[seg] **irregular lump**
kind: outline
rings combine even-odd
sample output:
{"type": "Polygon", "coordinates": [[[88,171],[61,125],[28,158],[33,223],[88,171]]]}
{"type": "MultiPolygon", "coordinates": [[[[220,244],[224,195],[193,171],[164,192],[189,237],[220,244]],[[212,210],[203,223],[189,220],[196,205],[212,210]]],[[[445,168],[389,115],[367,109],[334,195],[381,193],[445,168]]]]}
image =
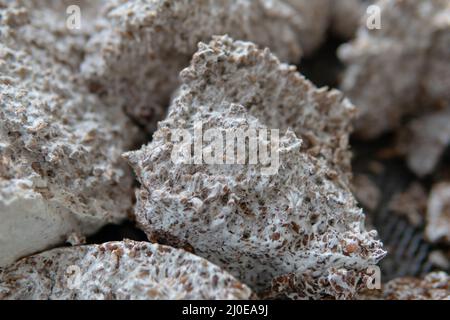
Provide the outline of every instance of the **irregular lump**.
{"type": "Polygon", "coordinates": [[[399,133],[399,149],[403,151],[406,155],[407,163],[410,169],[419,176],[424,176],[433,173],[447,147],[450,145],[450,107],[439,111],[431,112],[411,121],[403,131],[399,133]]]}
{"type": "Polygon", "coordinates": [[[450,277],[444,272],[433,272],[422,278],[405,277],[401,278],[397,278],[390,281],[383,285],[381,290],[367,290],[360,294],[358,298],[360,300],[450,300],[450,277]]]}
{"type": "Polygon", "coordinates": [[[450,277],[444,272],[437,272],[429,274],[422,279],[412,278],[401,278],[392,280],[385,285],[383,292],[383,298],[390,300],[446,300],[450,299],[450,277]]]}
{"type": "Polygon", "coordinates": [[[427,55],[427,64],[425,69],[424,67],[424,78],[422,82],[422,91],[425,95],[425,101],[429,101],[434,105],[441,108],[449,106],[450,102],[450,45],[450,3],[448,0],[443,2],[441,9],[436,15],[433,21],[435,29],[431,40],[432,44],[427,55]]]}
{"type": "MultiPolygon", "coordinates": [[[[227,270],[256,291],[270,297],[310,298],[333,297],[338,298],[351,297],[361,285],[367,267],[378,262],[384,255],[380,242],[374,239],[376,232],[367,232],[364,227],[364,215],[348,189],[348,178],[345,174],[349,168],[347,148],[348,133],[353,107],[338,92],[315,88],[291,67],[281,63],[267,50],[260,50],[251,43],[238,41],[234,42],[229,37],[216,37],[209,45],[200,44],[190,66],[181,73],[183,83],[170,107],[168,118],[160,123],[151,143],[140,150],[125,155],[137,174],[142,187],[137,193],[136,217],[140,225],[152,240],[190,249],[227,270]],[[230,130],[240,137],[252,130],[258,132],[270,129],[280,129],[279,144],[271,151],[271,155],[279,155],[279,167],[275,174],[266,173],[267,163],[245,161],[238,164],[219,164],[225,155],[218,153],[215,164],[196,164],[173,161],[172,155],[178,146],[172,140],[175,131],[183,128],[192,134],[199,129],[217,129],[217,136],[226,134],[225,130],[230,130]]],[[[232,151],[235,155],[239,146],[233,139],[232,151]]],[[[255,139],[260,143],[266,140],[259,134],[255,139]]],[[[188,156],[192,156],[190,143],[184,142],[188,147],[188,156]]],[[[211,146],[211,141],[206,141],[204,148],[211,146]]]]}
{"type": "Polygon", "coordinates": [[[450,270],[450,249],[447,249],[447,251],[439,250],[435,250],[431,252],[429,254],[427,263],[431,264],[431,265],[440,269],[441,270],[450,270]]]}
{"type": "Polygon", "coordinates": [[[345,39],[353,38],[357,31],[361,21],[365,14],[366,10],[369,5],[374,0],[330,0],[331,6],[331,25],[330,27],[333,33],[345,39]]]}
{"type": "Polygon", "coordinates": [[[450,9],[448,0],[437,0],[423,1],[419,0],[403,1],[399,0],[391,1],[383,0],[377,3],[381,10],[381,29],[368,30],[365,24],[361,26],[356,39],[352,42],[341,47],[339,51],[340,58],[348,65],[342,85],[343,91],[348,94],[353,103],[359,108],[361,115],[356,124],[357,133],[364,138],[374,138],[387,131],[397,128],[404,117],[427,107],[442,104],[448,97],[448,90],[441,89],[449,87],[450,68],[448,63],[450,56],[448,41],[450,34],[450,9]],[[438,68],[439,72],[432,72],[438,68]]]}
{"type": "Polygon", "coordinates": [[[443,241],[450,242],[450,183],[441,183],[434,186],[430,194],[427,211],[427,220],[426,233],[427,239],[433,242],[443,241]]]}
{"type": "Polygon", "coordinates": [[[353,180],[353,192],[357,200],[367,209],[372,211],[376,209],[379,203],[381,197],[381,193],[378,187],[367,175],[363,174],[357,174],[353,180]]]}
{"type": "Polygon", "coordinates": [[[170,100],[170,96],[179,84],[178,73],[188,65],[199,41],[209,41],[213,34],[228,34],[239,39],[250,40],[264,46],[268,46],[284,60],[298,62],[301,51],[310,52],[323,40],[328,20],[328,11],[327,0],[312,1],[300,0],[211,0],[194,2],[187,0],[166,0],[150,1],[140,0],[126,1],[115,0],[104,8],[104,20],[108,21],[100,32],[91,39],[82,69],[92,88],[110,103],[118,103],[137,121],[150,130],[155,129],[157,121],[162,119],[170,100]]]}
{"type": "Polygon", "coordinates": [[[21,5],[19,1],[0,4],[0,219],[0,266],[4,266],[23,256],[60,244],[73,234],[85,235],[94,232],[105,223],[118,222],[125,217],[132,204],[132,176],[119,154],[130,148],[136,132],[120,110],[106,107],[94,96],[89,94],[81,85],[77,85],[76,61],[81,61],[76,49],[73,53],[73,61],[62,60],[61,57],[69,58],[68,53],[78,46],[80,38],[73,38],[67,29],[57,27],[52,15],[59,16],[49,4],[60,6],[50,0],[45,4],[35,1],[21,5]],[[53,43],[64,38],[67,42],[53,43]],[[65,39],[62,31],[67,32],[65,39]]]}
{"type": "Polygon", "coordinates": [[[425,213],[427,205],[427,193],[424,189],[421,184],[415,182],[410,185],[407,190],[399,194],[395,194],[392,198],[389,203],[389,208],[392,212],[407,218],[410,224],[414,226],[419,227],[423,224],[424,220],[425,213]]]}
{"type": "Polygon", "coordinates": [[[161,245],[126,240],[122,242],[111,242],[103,244],[55,249],[23,259],[0,272],[0,299],[67,300],[84,300],[165,299],[247,299],[252,298],[251,290],[218,267],[201,258],[184,251],[161,245]]]}
{"type": "Polygon", "coordinates": [[[10,1],[0,0],[0,6],[8,9],[3,18],[4,24],[14,27],[20,27],[14,29],[15,33],[25,41],[46,50],[47,55],[64,64],[76,71],[80,66],[84,56],[84,52],[87,40],[95,30],[96,16],[102,0],[14,0],[10,1]],[[70,6],[78,6],[81,10],[80,29],[68,29],[68,17],[67,8],[70,6]]]}

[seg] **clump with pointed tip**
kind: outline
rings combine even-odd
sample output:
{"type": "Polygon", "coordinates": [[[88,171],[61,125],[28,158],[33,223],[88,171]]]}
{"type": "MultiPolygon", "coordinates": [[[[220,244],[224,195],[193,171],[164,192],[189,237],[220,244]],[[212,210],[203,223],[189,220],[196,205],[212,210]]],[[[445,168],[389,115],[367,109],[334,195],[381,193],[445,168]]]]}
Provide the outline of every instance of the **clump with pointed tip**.
{"type": "MultiPolygon", "coordinates": [[[[186,248],[222,267],[265,297],[316,298],[330,297],[345,298],[353,296],[363,284],[366,269],[380,260],[385,254],[375,232],[364,230],[364,213],[358,208],[349,187],[350,154],[348,150],[348,136],[354,108],[337,90],[317,89],[290,66],[282,63],[267,50],[260,50],[252,43],[233,40],[225,36],[215,38],[208,44],[200,44],[190,66],[180,73],[183,83],[170,106],[168,118],[160,123],[151,143],[139,150],[125,155],[134,169],[142,187],[137,193],[136,217],[139,224],[152,240],[186,248]],[[214,164],[198,164],[180,163],[172,160],[175,143],[172,139],[174,130],[184,129],[193,135],[199,123],[203,130],[212,129],[242,132],[279,129],[282,136],[274,153],[279,155],[279,168],[275,174],[264,174],[265,163],[220,164],[221,155],[214,164]]],[[[235,155],[239,146],[237,142],[232,148],[235,155]]],[[[210,146],[210,141],[205,141],[205,147],[210,146]]]]}

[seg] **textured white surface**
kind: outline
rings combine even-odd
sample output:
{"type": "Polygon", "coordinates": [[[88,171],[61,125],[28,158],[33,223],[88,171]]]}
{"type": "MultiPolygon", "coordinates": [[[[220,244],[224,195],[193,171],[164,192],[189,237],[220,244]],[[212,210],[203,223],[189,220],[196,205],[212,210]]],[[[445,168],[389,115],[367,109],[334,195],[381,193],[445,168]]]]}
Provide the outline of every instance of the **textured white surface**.
{"type": "Polygon", "coordinates": [[[197,254],[221,266],[258,292],[270,297],[285,296],[293,298],[350,297],[358,290],[367,267],[378,262],[384,255],[380,242],[374,239],[376,232],[364,230],[364,213],[357,206],[348,188],[349,158],[347,141],[354,108],[339,92],[316,88],[290,66],[281,63],[267,50],[260,50],[250,42],[233,41],[227,37],[217,37],[209,44],[200,44],[190,66],[181,72],[183,84],[175,97],[166,120],[162,121],[150,144],[135,152],[130,152],[125,155],[137,174],[142,187],[137,193],[136,217],[139,223],[151,239],[176,246],[192,248],[197,254]],[[261,174],[262,165],[196,165],[174,164],[170,158],[174,145],[171,141],[171,129],[184,128],[191,132],[198,121],[203,121],[204,128],[235,129],[279,129],[282,136],[279,150],[280,166],[278,174],[267,176],[261,174]]]}
{"type": "Polygon", "coordinates": [[[450,243],[450,183],[439,183],[432,188],[428,202],[426,236],[432,242],[442,241],[445,242],[450,243]]]}
{"type": "Polygon", "coordinates": [[[103,105],[96,96],[91,95],[78,81],[77,70],[82,59],[82,46],[86,40],[81,33],[71,34],[64,26],[65,2],[51,1],[12,1],[0,5],[1,24],[0,28],[0,261],[2,267],[18,258],[62,243],[73,233],[83,235],[92,233],[106,223],[117,222],[126,217],[132,201],[132,176],[119,154],[130,148],[136,132],[120,109],[103,105]]]}
{"type": "Polygon", "coordinates": [[[218,267],[201,258],[184,251],[161,245],[126,240],[122,242],[110,242],[103,244],[55,249],[23,259],[0,272],[0,299],[32,299],[39,300],[56,299],[85,300],[93,299],[97,300],[150,299],[252,299],[251,290],[218,267]]]}

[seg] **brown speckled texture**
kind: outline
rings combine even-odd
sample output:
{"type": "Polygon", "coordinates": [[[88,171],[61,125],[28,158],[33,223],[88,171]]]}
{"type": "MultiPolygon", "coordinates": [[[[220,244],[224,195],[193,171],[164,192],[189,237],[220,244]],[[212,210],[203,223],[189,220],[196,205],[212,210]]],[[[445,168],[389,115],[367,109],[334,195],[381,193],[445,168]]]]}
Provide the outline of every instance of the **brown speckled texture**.
{"type": "Polygon", "coordinates": [[[239,39],[253,41],[263,46],[268,46],[284,60],[298,63],[302,51],[310,54],[324,39],[328,23],[328,0],[219,0],[209,0],[193,2],[189,0],[160,0],[156,1],[142,0],[123,1],[115,0],[107,4],[103,9],[104,22],[99,32],[91,38],[87,48],[86,58],[82,66],[83,73],[93,89],[109,102],[119,103],[133,119],[150,130],[155,130],[157,120],[162,120],[170,101],[170,96],[179,84],[178,73],[188,65],[199,41],[209,41],[212,35],[228,34],[239,39]]]}
{"type": "Polygon", "coordinates": [[[317,298],[325,297],[350,298],[362,284],[365,270],[370,265],[375,264],[385,255],[374,231],[367,232],[364,227],[364,215],[348,189],[349,153],[347,149],[348,135],[353,107],[338,91],[316,88],[290,66],[281,63],[267,50],[261,50],[249,42],[234,41],[228,37],[215,37],[210,44],[200,44],[190,66],[181,72],[183,84],[175,97],[166,120],[162,121],[150,144],[135,152],[129,152],[125,156],[133,167],[142,186],[137,193],[136,217],[140,225],[152,240],[187,248],[221,266],[258,292],[268,297],[317,298]],[[261,174],[261,165],[198,165],[174,164],[170,157],[174,145],[170,137],[171,129],[184,128],[192,132],[194,124],[203,121],[204,128],[235,129],[281,128],[281,139],[279,151],[281,165],[277,174],[270,176],[261,174]]]}
{"type": "Polygon", "coordinates": [[[132,174],[119,155],[131,147],[136,131],[119,108],[106,107],[96,96],[90,94],[83,85],[78,83],[79,77],[76,71],[82,59],[81,48],[84,35],[72,34],[59,19],[51,20],[64,6],[62,2],[48,1],[45,6],[39,1],[19,1],[0,4],[0,244],[0,267],[21,257],[62,243],[69,238],[76,239],[83,235],[91,234],[106,223],[118,222],[126,217],[132,205],[132,174]]]}
{"type": "Polygon", "coordinates": [[[380,300],[450,300],[450,276],[444,272],[435,272],[429,274],[422,278],[405,277],[392,280],[384,285],[381,290],[374,290],[366,291],[358,297],[359,299],[380,300]]]}
{"type": "Polygon", "coordinates": [[[329,0],[331,8],[330,9],[331,15],[330,28],[333,33],[338,36],[344,39],[350,39],[355,36],[359,26],[365,15],[367,7],[375,1],[372,0],[329,0]]]}
{"type": "Polygon", "coordinates": [[[122,242],[109,242],[103,244],[55,249],[23,259],[0,272],[0,299],[27,299],[44,300],[69,299],[74,300],[99,299],[103,300],[146,299],[150,300],[159,299],[249,299],[253,297],[250,289],[216,266],[201,258],[184,251],[161,245],[126,240],[122,242]]]}

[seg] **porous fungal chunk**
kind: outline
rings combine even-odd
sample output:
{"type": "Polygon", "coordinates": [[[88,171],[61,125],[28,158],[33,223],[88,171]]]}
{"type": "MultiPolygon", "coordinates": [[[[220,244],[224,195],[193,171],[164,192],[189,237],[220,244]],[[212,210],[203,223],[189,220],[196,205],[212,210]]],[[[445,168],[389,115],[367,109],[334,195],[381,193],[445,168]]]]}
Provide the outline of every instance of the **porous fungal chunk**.
{"type": "Polygon", "coordinates": [[[352,188],[354,194],[356,198],[363,206],[369,210],[373,211],[377,208],[380,201],[381,195],[380,189],[378,187],[370,178],[370,177],[364,174],[359,174],[354,177],[352,183],[353,187],[352,188]]]}
{"type": "Polygon", "coordinates": [[[450,44],[450,6],[448,0],[431,0],[427,1],[417,0],[404,1],[400,0],[382,0],[376,3],[381,8],[381,29],[368,30],[365,22],[361,24],[356,40],[342,46],[339,51],[340,58],[348,65],[342,84],[343,90],[360,110],[361,115],[356,124],[357,133],[364,138],[373,138],[389,130],[397,128],[405,115],[413,114],[430,106],[440,105],[449,99],[447,88],[450,82],[450,44]]]}
{"type": "Polygon", "coordinates": [[[358,300],[450,300],[450,277],[444,272],[434,272],[428,274],[422,278],[406,277],[396,278],[388,282],[382,286],[381,290],[374,289],[372,290],[366,290],[358,296],[358,300]]]}
{"type": "Polygon", "coordinates": [[[21,260],[5,269],[0,271],[0,299],[13,299],[54,300],[58,299],[83,300],[163,299],[247,299],[252,298],[251,290],[233,277],[216,266],[203,259],[185,251],[161,245],[127,240],[123,242],[109,242],[104,244],[62,248],[50,250],[21,260]]]}
{"type": "Polygon", "coordinates": [[[443,241],[450,243],[450,183],[439,183],[433,187],[429,198],[427,212],[427,220],[426,233],[427,239],[432,242],[443,241]]]}
{"type": "MultiPolygon", "coordinates": [[[[367,267],[378,262],[385,254],[379,241],[375,240],[376,232],[367,232],[364,227],[364,214],[357,206],[348,186],[349,155],[347,149],[349,126],[354,108],[339,92],[316,88],[290,66],[281,63],[267,50],[260,50],[252,43],[232,40],[227,36],[214,38],[210,44],[200,44],[190,66],[181,72],[183,84],[178,91],[169,110],[168,118],[160,123],[151,143],[139,150],[125,154],[142,185],[137,194],[136,218],[151,240],[186,248],[222,267],[265,297],[318,298],[331,296],[337,298],[351,297],[361,285],[367,267]],[[209,129],[217,129],[220,141],[230,130],[242,137],[252,129],[256,132],[279,128],[281,137],[271,152],[272,160],[279,154],[279,169],[274,173],[266,173],[268,163],[244,161],[238,164],[218,164],[231,159],[218,152],[214,164],[173,161],[172,154],[179,146],[173,140],[174,130],[183,129],[193,135],[200,126],[205,133],[209,129]]],[[[183,141],[183,145],[188,147],[188,156],[192,156],[189,140],[183,141]]],[[[235,155],[239,146],[233,139],[232,151],[235,155]]],[[[258,143],[267,142],[260,134],[255,138],[258,143]]],[[[213,142],[205,139],[204,148],[211,146],[213,142]]]]}
{"type": "Polygon", "coordinates": [[[318,46],[324,37],[328,21],[328,11],[327,0],[209,0],[203,1],[177,0],[141,0],[123,1],[117,0],[105,6],[103,15],[107,23],[102,23],[103,29],[92,37],[82,69],[93,90],[105,97],[106,101],[121,104],[134,119],[151,130],[155,128],[157,121],[162,119],[170,100],[170,96],[179,84],[178,73],[188,65],[199,41],[209,41],[213,34],[228,34],[239,39],[253,41],[263,46],[268,46],[284,60],[298,63],[302,49],[307,54],[318,46]]]}
{"type": "Polygon", "coordinates": [[[353,38],[357,31],[361,21],[365,15],[367,7],[375,1],[372,0],[330,0],[331,10],[331,23],[330,28],[333,33],[345,39],[353,38]]]}
{"type": "Polygon", "coordinates": [[[73,234],[87,235],[93,232],[106,223],[119,221],[125,217],[132,204],[132,176],[120,155],[131,146],[135,131],[120,110],[104,106],[97,97],[88,93],[77,81],[76,66],[81,60],[77,48],[82,36],[73,35],[53,20],[60,8],[57,1],[8,2],[0,4],[0,228],[0,266],[4,266],[23,256],[60,244],[73,234]],[[68,55],[73,52],[73,61],[68,55]]]}
{"type": "Polygon", "coordinates": [[[410,224],[416,227],[420,227],[423,223],[427,205],[427,193],[421,184],[417,182],[413,182],[404,192],[396,194],[392,197],[389,203],[389,208],[392,212],[401,216],[405,216],[408,220],[410,224]]]}
{"type": "Polygon", "coordinates": [[[94,31],[96,15],[102,0],[0,0],[0,6],[5,14],[0,21],[1,24],[10,26],[16,32],[18,37],[38,47],[46,50],[47,55],[64,64],[71,67],[74,71],[78,69],[84,57],[84,52],[87,40],[94,31]],[[68,19],[67,8],[70,6],[77,6],[82,8],[80,29],[68,29],[68,19]]]}
{"type": "Polygon", "coordinates": [[[329,166],[331,176],[338,175],[347,184],[351,170],[351,153],[349,149],[349,134],[355,111],[354,106],[337,90],[329,90],[325,88],[317,88],[309,81],[299,74],[294,66],[283,64],[267,49],[261,50],[250,42],[234,41],[226,37],[215,37],[210,45],[200,44],[198,51],[194,56],[190,67],[182,71],[181,76],[184,85],[181,89],[183,95],[187,89],[196,94],[193,103],[200,105],[189,107],[192,111],[188,114],[174,102],[170,110],[169,119],[183,117],[194,117],[198,114],[202,103],[212,106],[213,110],[222,110],[221,102],[225,99],[233,103],[245,106],[249,113],[257,118],[270,129],[279,129],[283,132],[290,128],[302,139],[301,150],[329,166]]]}

